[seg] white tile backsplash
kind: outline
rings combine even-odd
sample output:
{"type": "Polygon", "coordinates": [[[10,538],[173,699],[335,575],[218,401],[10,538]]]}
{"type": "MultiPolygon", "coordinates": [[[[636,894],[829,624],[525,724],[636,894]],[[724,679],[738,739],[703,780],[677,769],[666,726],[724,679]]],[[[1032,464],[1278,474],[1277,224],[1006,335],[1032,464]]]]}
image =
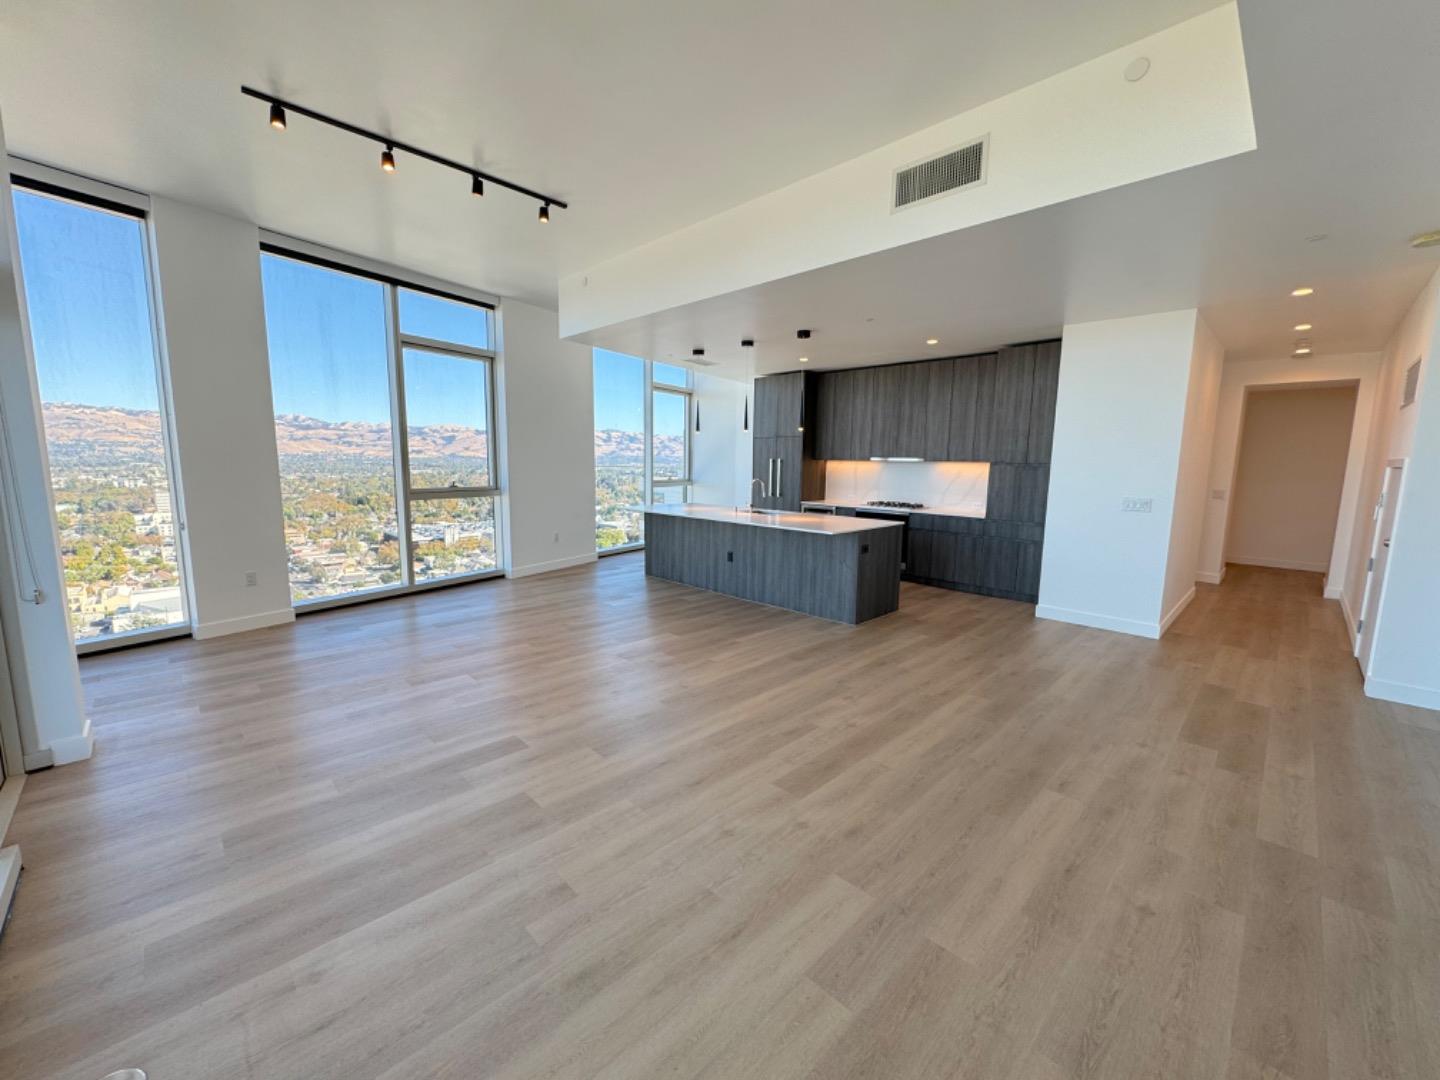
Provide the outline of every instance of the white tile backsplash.
{"type": "Polygon", "coordinates": [[[829,461],[826,465],[826,498],[844,502],[862,503],[873,500],[914,501],[931,507],[964,508],[983,516],[987,503],[989,462],[895,462],[829,461]]]}

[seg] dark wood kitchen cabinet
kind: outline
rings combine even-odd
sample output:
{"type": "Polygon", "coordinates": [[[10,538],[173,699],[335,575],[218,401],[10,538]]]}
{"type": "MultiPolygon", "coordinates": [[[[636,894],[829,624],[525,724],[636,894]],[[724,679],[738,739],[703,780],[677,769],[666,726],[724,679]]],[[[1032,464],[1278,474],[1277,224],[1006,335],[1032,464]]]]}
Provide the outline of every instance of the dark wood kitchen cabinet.
{"type": "Polygon", "coordinates": [[[755,382],[755,402],[752,428],[755,438],[792,436],[800,434],[805,412],[806,374],[801,371],[758,378],[755,382]]]}
{"type": "Polygon", "coordinates": [[[1058,340],[1035,344],[1033,377],[1027,451],[1025,461],[1032,464],[1046,464],[1050,463],[1058,388],[1061,344],[1058,340]]]}
{"type": "Polygon", "coordinates": [[[1028,454],[1035,355],[1035,345],[1002,348],[982,369],[976,392],[975,437],[973,446],[974,460],[1010,462],[1025,462],[1028,454]]]}
{"type": "Polygon", "coordinates": [[[995,374],[995,353],[958,358],[954,360],[950,385],[951,389],[945,459],[963,461],[989,460],[978,454],[977,429],[977,417],[982,399],[988,401],[995,374]]]}

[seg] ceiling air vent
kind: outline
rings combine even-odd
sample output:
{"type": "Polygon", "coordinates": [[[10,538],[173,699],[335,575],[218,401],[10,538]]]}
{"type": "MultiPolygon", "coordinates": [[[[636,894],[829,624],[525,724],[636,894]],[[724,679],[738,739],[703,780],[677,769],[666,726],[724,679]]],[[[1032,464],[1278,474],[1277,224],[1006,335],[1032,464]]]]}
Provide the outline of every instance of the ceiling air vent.
{"type": "Polygon", "coordinates": [[[1407,369],[1405,379],[1402,396],[1401,408],[1411,405],[1415,402],[1418,389],[1418,384],[1420,372],[1421,360],[1417,358],[1407,369]]]}
{"type": "Polygon", "coordinates": [[[988,140],[987,136],[895,171],[892,211],[902,209],[966,188],[982,184],[986,181],[988,140]]]}

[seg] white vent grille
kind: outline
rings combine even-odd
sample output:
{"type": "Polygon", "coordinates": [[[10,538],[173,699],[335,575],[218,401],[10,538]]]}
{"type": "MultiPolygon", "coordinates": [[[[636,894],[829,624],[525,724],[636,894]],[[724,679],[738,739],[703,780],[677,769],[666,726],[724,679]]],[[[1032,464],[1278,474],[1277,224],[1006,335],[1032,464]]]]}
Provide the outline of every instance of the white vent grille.
{"type": "Polygon", "coordinates": [[[1401,409],[1415,402],[1418,389],[1421,362],[1418,358],[1407,370],[1402,396],[1401,409]]]}
{"type": "Polygon", "coordinates": [[[983,137],[965,145],[895,171],[892,210],[899,210],[947,194],[984,183],[987,175],[988,137],[983,137]]]}

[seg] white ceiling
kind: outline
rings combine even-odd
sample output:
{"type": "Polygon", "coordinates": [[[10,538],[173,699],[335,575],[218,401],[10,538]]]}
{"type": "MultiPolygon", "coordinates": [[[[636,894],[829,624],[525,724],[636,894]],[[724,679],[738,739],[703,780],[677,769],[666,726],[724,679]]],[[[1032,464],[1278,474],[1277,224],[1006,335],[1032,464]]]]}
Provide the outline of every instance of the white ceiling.
{"type": "Polygon", "coordinates": [[[828,0],[691,4],[662,0],[510,0],[480,4],[471,0],[253,0],[244,4],[165,0],[129,5],[106,0],[5,1],[0,7],[0,104],[12,153],[141,190],[199,202],[290,234],[498,293],[554,306],[557,278],[1216,6],[1216,0],[1017,0],[1001,5],[982,0],[828,0]],[[244,82],[569,199],[574,207],[540,230],[532,202],[494,188],[481,205],[472,201],[463,177],[402,156],[396,176],[381,175],[373,145],[295,118],[283,136],[266,127],[264,106],[238,94],[244,82]]]}
{"type": "Polygon", "coordinates": [[[1378,350],[1440,260],[1440,248],[1415,251],[1406,242],[1415,232],[1440,228],[1440,66],[1433,61],[1440,34],[1440,5],[1414,0],[1367,6],[1343,0],[1242,0],[1240,10],[1259,146],[1256,151],[620,324],[586,336],[597,343],[662,359],[686,357],[699,344],[727,375],[793,370],[802,354],[817,368],[967,352],[1050,335],[1072,322],[1199,306],[1234,358],[1287,356],[1299,336],[1292,326],[1307,321],[1317,354],[1378,350]],[[1316,295],[1299,301],[1288,294],[1295,285],[1313,285],[1316,295]],[[793,333],[799,326],[815,330],[803,349],[793,333]],[[739,349],[741,336],[757,338],[755,350],[739,349]]]}
{"type": "MultiPolygon", "coordinates": [[[[864,0],[696,5],[663,0],[510,0],[482,5],[469,0],[206,3],[0,0],[0,102],[11,152],[130,187],[210,205],[273,229],[508,296],[554,305],[556,279],[1215,6],[1214,0],[962,0],[864,0]],[[536,224],[534,203],[500,190],[474,201],[460,176],[402,156],[396,176],[379,173],[374,146],[296,118],[283,136],[266,127],[263,105],[238,94],[247,82],[572,200],[547,229],[536,224]]],[[[815,327],[808,353],[816,367],[960,352],[1057,332],[1065,322],[1200,305],[1234,356],[1285,354],[1303,315],[1319,353],[1377,349],[1440,257],[1406,247],[1409,234],[1440,227],[1439,5],[1423,0],[1240,0],[1259,145],[1258,151],[610,328],[594,340],[660,358],[684,358],[700,343],[732,373],[793,368],[795,327],[815,327]],[[1287,291],[1300,282],[1317,286],[1315,298],[1293,302],[1287,291]],[[752,357],[737,348],[742,334],[761,340],[752,357]]]]}

